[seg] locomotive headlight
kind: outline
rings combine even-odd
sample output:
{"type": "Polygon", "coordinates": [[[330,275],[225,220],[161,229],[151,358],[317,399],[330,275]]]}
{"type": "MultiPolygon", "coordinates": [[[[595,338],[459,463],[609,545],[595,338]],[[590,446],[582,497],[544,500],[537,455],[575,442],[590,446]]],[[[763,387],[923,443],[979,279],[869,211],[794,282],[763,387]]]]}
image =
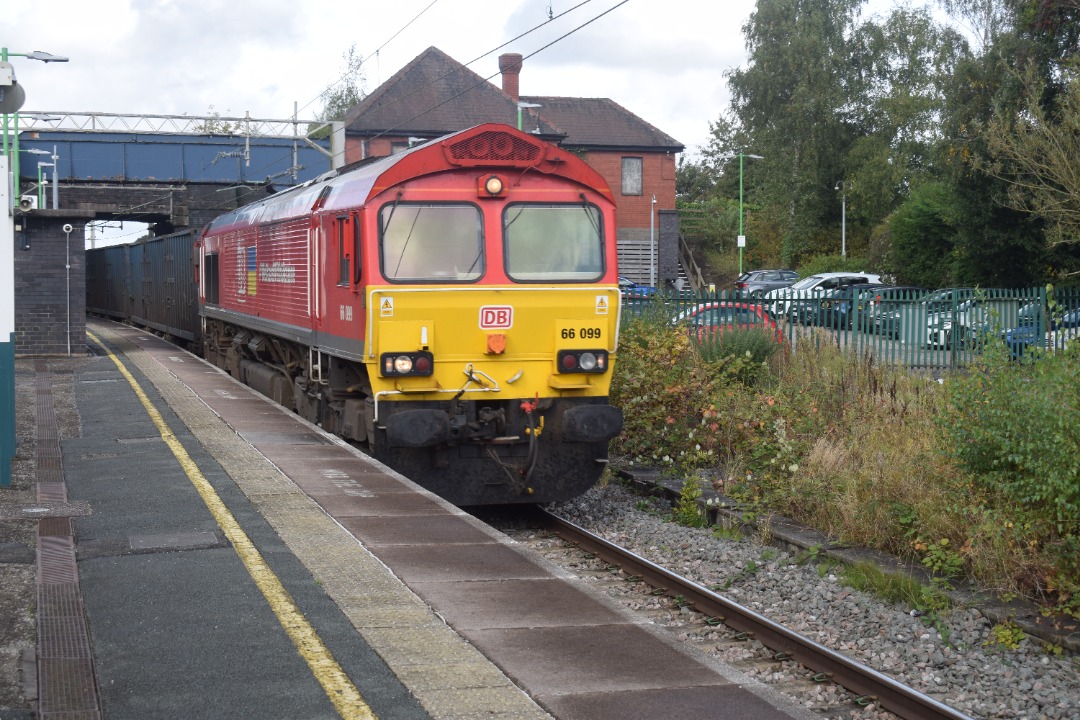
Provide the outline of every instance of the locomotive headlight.
{"type": "Polygon", "coordinates": [[[478,186],[478,192],[481,197],[499,197],[505,195],[505,181],[499,176],[493,174],[479,178],[478,186]]]}
{"type": "Polygon", "coordinates": [[[565,373],[602,373],[606,371],[608,366],[608,356],[605,350],[562,350],[558,352],[557,363],[559,371],[565,373]]]}
{"type": "Polygon", "coordinates": [[[597,358],[592,352],[584,352],[579,357],[579,365],[581,370],[586,372],[595,370],[597,366],[597,358]]]}
{"type": "Polygon", "coordinates": [[[383,353],[380,357],[381,373],[384,377],[397,376],[430,376],[433,371],[433,355],[426,351],[405,353],[383,353]]]}

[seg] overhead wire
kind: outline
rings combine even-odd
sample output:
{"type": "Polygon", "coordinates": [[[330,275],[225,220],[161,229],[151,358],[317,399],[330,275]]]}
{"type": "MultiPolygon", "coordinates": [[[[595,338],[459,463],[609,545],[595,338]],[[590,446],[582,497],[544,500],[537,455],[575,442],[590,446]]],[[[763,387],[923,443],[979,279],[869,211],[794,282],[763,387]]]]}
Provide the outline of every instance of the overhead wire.
{"type": "MultiPolygon", "coordinates": [[[[400,128],[418,118],[466,94],[490,81],[493,78],[501,73],[497,72],[486,77],[482,77],[480,81],[432,107],[427,109],[396,125],[380,132],[370,137],[369,139],[374,139],[390,133],[400,128]]],[[[613,6],[534,51],[522,57],[522,61],[536,55],[577,32],[603,17],[616,9],[630,1],[628,0],[620,0],[622,1],[613,6]]],[[[570,10],[576,9],[590,0],[586,0],[570,10]]],[[[393,104],[392,102],[378,108],[383,109],[393,104]]],[[[422,87],[427,87],[438,80],[435,80],[422,87]]],[[[362,119],[363,115],[356,117],[356,120],[362,119]]],[[[501,47],[514,40],[510,40],[501,47]]],[[[489,54],[495,50],[485,54],[489,54]]]]}
{"type": "MultiPolygon", "coordinates": [[[[372,53],[377,56],[379,52],[429,10],[433,6],[439,1],[433,0],[428,5],[404,25],[400,28],[389,38],[372,53]]],[[[341,77],[327,86],[322,93],[309,101],[303,106],[298,109],[303,110],[310,106],[320,98],[327,92],[350,76],[354,72],[350,69],[345,72],[341,77]]],[[[362,57],[358,68],[363,66],[364,62],[372,55],[369,54],[366,58],[362,57]]]]}
{"type": "MultiPolygon", "coordinates": [[[[467,67],[540,29],[541,28],[591,2],[593,0],[581,0],[583,1],[556,16],[549,15],[547,20],[512,38],[478,56],[469,62],[463,63],[463,67],[467,67]]],[[[432,80],[389,102],[379,106],[378,110],[384,110],[441,81],[457,72],[458,68],[432,79],[432,80]]],[[[371,113],[364,113],[354,118],[353,122],[361,119],[371,113]]],[[[485,80],[489,80],[494,74],[485,80]]]]}
{"type": "MultiPolygon", "coordinates": [[[[557,15],[552,15],[549,8],[548,19],[513,38],[502,43],[465,64],[466,67],[480,60],[591,2],[591,0],[584,0],[557,15]]],[[[373,139],[385,135],[462,96],[488,82],[500,73],[496,72],[480,80],[470,87],[392,127],[382,131],[369,139],[373,139]]],[[[533,57],[600,19],[630,1],[622,0],[616,4],[530,53],[523,56],[523,60],[533,57]]],[[[376,53],[383,48],[433,6],[439,0],[430,3],[377,49],[376,53]]],[[[384,105],[379,109],[384,109],[426,88],[452,74],[455,70],[441,76],[401,97],[384,105]]],[[[129,209],[137,209],[168,198],[175,189],[171,189],[159,196],[133,206],[129,209]]],[[[290,157],[292,151],[275,159],[271,159],[255,170],[267,169],[290,157]]],[[[195,201],[213,197],[210,191],[190,198],[195,201]]],[[[251,184],[249,192],[258,192],[263,186],[251,184]]],[[[158,214],[147,211],[136,215],[152,216],[158,214]]],[[[198,174],[208,169],[209,165],[204,163],[198,174]]],[[[347,77],[348,72],[331,86],[347,77]]],[[[355,119],[362,120],[363,114],[355,119]]],[[[303,107],[311,105],[314,99],[303,107]]],[[[211,191],[215,194],[219,189],[211,191]]]]}

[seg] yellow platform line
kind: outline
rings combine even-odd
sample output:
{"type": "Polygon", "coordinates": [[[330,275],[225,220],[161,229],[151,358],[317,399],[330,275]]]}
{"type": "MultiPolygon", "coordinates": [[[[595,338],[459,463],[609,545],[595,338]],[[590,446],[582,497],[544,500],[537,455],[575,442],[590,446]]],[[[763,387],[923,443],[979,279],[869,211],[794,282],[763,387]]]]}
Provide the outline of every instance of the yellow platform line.
{"type": "Polygon", "coordinates": [[[87,336],[100,347],[115,364],[126,379],[146,410],[161,436],[176,458],[264,596],[279,621],[341,717],[347,720],[378,720],[376,716],[297,606],[278,578],[267,564],[220,497],[178,440],[123,362],[113,353],[88,329],[87,336]]]}

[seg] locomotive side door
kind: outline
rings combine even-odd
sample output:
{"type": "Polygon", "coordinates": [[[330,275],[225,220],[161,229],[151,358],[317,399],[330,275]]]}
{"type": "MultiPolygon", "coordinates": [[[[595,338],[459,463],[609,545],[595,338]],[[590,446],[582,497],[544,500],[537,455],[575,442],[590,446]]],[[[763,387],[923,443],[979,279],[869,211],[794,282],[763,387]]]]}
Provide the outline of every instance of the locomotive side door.
{"type": "Polygon", "coordinates": [[[321,324],[322,346],[332,345],[346,357],[357,360],[362,359],[363,325],[363,296],[360,283],[363,270],[360,254],[360,226],[355,212],[341,212],[324,216],[322,223],[322,266],[321,279],[325,299],[324,312],[321,324]]]}

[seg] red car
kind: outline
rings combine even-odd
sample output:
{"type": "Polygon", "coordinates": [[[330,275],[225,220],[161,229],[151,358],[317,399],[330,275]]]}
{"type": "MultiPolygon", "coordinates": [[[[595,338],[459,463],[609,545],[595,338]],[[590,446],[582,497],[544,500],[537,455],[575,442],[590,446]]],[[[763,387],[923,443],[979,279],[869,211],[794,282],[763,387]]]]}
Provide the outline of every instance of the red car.
{"type": "Polygon", "coordinates": [[[732,329],[748,330],[755,329],[767,331],[778,342],[783,343],[783,333],[769,313],[761,305],[743,302],[718,301],[698,304],[680,314],[674,322],[688,325],[690,333],[697,336],[699,341],[720,332],[732,329]]]}

